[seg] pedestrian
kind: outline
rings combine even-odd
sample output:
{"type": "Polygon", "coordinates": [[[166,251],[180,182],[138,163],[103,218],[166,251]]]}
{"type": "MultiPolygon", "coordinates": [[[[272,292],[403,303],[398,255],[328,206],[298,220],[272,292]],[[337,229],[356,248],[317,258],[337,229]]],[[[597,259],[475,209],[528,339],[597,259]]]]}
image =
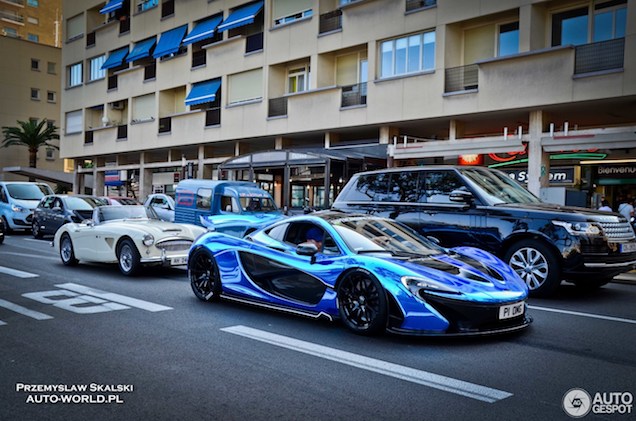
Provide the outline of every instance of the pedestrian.
{"type": "Polygon", "coordinates": [[[598,210],[600,211],[613,212],[613,209],[612,209],[608,200],[604,199],[603,201],[602,199],[601,206],[598,210]]]}
{"type": "Polygon", "coordinates": [[[631,201],[627,196],[623,196],[619,201],[618,212],[622,214],[629,222],[634,215],[634,208],[632,204],[631,205],[631,201]]]}

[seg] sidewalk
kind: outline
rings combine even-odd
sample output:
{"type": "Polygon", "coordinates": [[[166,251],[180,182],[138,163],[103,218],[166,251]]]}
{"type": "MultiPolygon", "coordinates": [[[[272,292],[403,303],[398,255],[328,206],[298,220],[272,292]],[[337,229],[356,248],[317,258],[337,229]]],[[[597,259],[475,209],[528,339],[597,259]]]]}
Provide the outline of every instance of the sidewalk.
{"type": "Polygon", "coordinates": [[[615,277],[614,276],[613,282],[617,282],[621,283],[630,284],[636,285],[636,270],[632,270],[632,271],[621,274],[615,277]]]}

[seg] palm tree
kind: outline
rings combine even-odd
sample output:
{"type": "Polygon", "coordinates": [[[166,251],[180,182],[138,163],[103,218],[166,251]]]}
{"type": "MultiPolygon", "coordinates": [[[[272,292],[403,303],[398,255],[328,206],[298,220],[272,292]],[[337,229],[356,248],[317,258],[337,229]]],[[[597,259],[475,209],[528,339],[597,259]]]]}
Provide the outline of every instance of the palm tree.
{"type": "Polygon", "coordinates": [[[36,120],[22,121],[17,121],[19,127],[9,127],[3,126],[2,130],[4,137],[2,144],[3,148],[15,145],[27,146],[29,153],[29,167],[36,168],[36,163],[37,153],[40,147],[44,146],[59,149],[59,147],[48,142],[59,138],[59,134],[57,134],[57,127],[53,124],[48,125],[48,120],[44,119],[38,123],[36,120]]]}

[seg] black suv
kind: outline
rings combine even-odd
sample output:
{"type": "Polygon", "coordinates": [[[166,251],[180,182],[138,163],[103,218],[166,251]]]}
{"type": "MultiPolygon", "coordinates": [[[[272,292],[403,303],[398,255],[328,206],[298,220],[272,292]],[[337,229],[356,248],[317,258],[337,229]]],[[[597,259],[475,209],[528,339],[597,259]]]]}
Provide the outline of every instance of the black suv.
{"type": "Polygon", "coordinates": [[[525,280],[533,296],[548,296],[554,292],[563,279],[585,288],[599,287],[609,282],[613,277],[636,267],[636,240],[634,231],[627,220],[619,214],[544,203],[501,171],[480,167],[441,166],[395,168],[378,171],[359,173],[353,176],[336,199],[332,208],[347,212],[354,211],[389,217],[409,225],[423,235],[435,238],[445,247],[470,246],[487,250],[503,259],[525,280]]]}

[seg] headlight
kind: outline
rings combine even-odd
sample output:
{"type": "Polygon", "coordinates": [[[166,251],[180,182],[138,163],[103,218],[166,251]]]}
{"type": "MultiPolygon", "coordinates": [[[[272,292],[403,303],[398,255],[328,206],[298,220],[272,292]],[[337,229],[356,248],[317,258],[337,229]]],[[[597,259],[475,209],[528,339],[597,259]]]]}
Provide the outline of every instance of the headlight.
{"type": "Polygon", "coordinates": [[[13,212],[17,212],[20,213],[29,211],[27,209],[17,205],[12,205],[11,208],[13,212]]]}
{"type": "Polygon", "coordinates": [[[145,234],[142,240],[142,241],[144,245],[149,247],[149,246],[153,245],[155,241],[154,237],[150,234],[145,234]]]}
{"type": "Polygon", "coordinates": [[[407,276],[403,276],[401,279],[402,284],[417,297],[422,297],[421,291],[428,292],[432,292],[450,294],[460,295],[461,293],[455,290],[448,286],[435,281],[429,279],[419,278],[407,276]]]}
{"type": "Polygon", "coordinates": [[[591,223],[583,222],[567,222],[563,221],[553,220],[552,222],[554,225],[562,227],[567,230],[568,233],[572,235],[582,235],[597,236],[602,235],[602,231],[599,226],[591,223]]]}

